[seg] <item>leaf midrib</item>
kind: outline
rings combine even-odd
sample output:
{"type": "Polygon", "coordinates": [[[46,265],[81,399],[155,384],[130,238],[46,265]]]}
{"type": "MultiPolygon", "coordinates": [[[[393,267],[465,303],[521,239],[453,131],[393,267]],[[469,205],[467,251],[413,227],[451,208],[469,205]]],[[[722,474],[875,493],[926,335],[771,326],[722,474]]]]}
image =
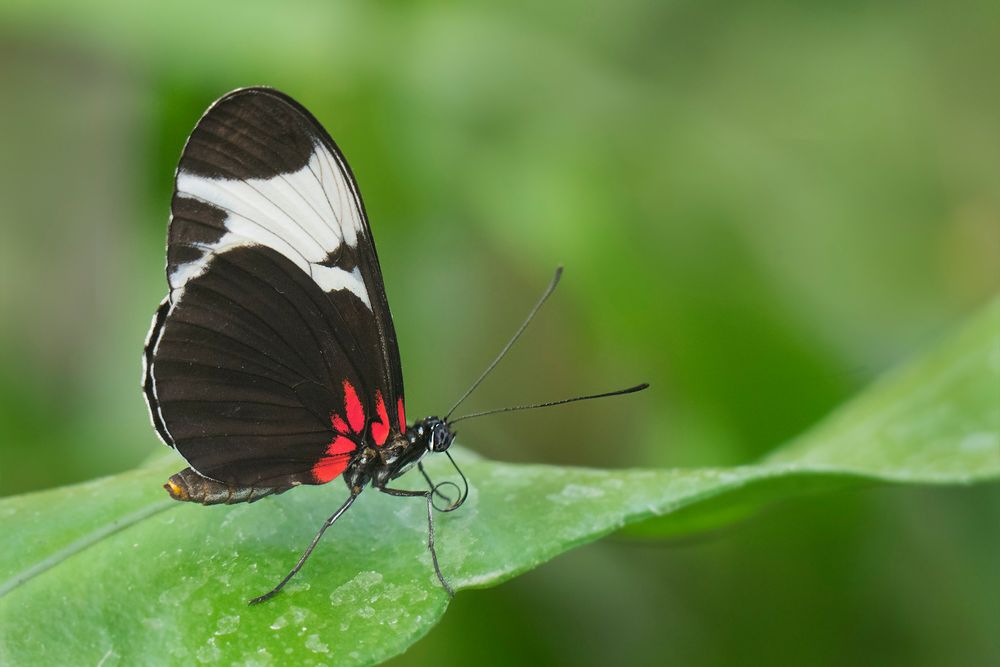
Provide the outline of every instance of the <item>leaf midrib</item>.
{"type": "MultiPolygon", "coordinates": [[[[842,478],[845,485],[853,481],[884,483],[901,483],[914,482],[955,484],[994,479],[992,474],[970,474],[958,480],[954,474],[895,474],[838,466],[815,464],[804,465],[791,462],[782,462],[726,468],[696,468],[682,471],[695,475],[708,471],[725,472],[733,475],[734,479],[717,482],[712,488],[699,490],[673,499],[660,508],[651,507],[626,514],[619,523],[572,541],[572,546],[595,541],[624,527],[675,513],[704,501],[737,493],[746,488],[775,479],[835,477],[842,478]]],[[[0,598],[106,538],[178,505],[175,501],[164,499],[100,526],[12,576],[0,585],[0,598]]],[[[466,582],[461,588],[471,588],[494,585],[535,567],[537,563],[523,563],[506,571],[495,572],[488,581],[466,582]]],[[[678,469],[643,470],[644,472],[665,473],[678,473],[678,469]]],[[[564,545],[557,549],[557,554],[567,549],[564,545]]],[[[620,470],[625,475],[634,470],[620,470]]],[[[542,563],[552,555],[543,557],[542,563]]]]}
{"type": "Polygon", "coordinates": [[[15,574],[0,585],[0,598],[2,598],[23,584],[66,561],[76,554],[98,543],[105,538],[128,528],[145,519],[174,507],[178,504],[171,500],[162,500],[154,503],[132,513],[103,525],[80,537],[29,567],[15,574]]]}

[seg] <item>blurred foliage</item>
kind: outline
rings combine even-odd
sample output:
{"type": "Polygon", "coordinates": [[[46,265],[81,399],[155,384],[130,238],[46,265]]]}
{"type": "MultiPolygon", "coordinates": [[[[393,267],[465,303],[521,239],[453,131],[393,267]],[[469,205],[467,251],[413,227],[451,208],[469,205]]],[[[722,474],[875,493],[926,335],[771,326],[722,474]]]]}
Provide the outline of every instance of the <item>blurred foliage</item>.
{"type": "MultiPolygon", "coordinates": [[[[459,3],[173,2],[6,0],[0,3],[0,225],[0,493],[13,494],[125,470],[158,450],[138,390],[138,358],[149,317],[164,292],[163,245],[172,171],[183,142],[205,105],[230,88],[263,82],[284,89],[312,109],[346,151],[366,197],[401,343],[412,415],[439,411],[457,396],[513,329],[557,262],[568,266],[561,292],[476,399],[482,408],[649,380],[654,389],[637,397],[480,421],[461,430],[479,452],[497,460],[614,466],[728,466],[751,462],[814,422],[888,366],[925,346],[1000,288],[1000,90],[1000,6],[993,2],[833,3],[750,2],[459,3]]],[[[594,546],[492,592],[460,595],[444,624],[413,651],[413,664],[529,660],[600,664],[618,655],[630,662],[840,664],[859,661],[925,664],[999,662],[1000,584],[989,574],[1000,553],[1000,493],[995,488],[961,492],[861,492],[777,512],[706,542],[667,549],[594,546]]]]}
{"type": "MultiPolygon", "coordinates": [[[[437,624],[449,604],[448,595],[434,575],[425,546],[426,516],[422,502],[369,493],[338,523],[328,543],[279,597],[250,609],[246,599],[271,587],[330,511],[318,498],[327,490],[310,486],[255,507],[242,505],[211,510],[166,499],[158,487],[179,465],[169,454],[137,470],[76,485],[0,500],[8,541],[23,546],[0,554],[0,657],[9,664],[133,663],[188,663],[192,661],[236,664],[369,665],[400,654],[437,624]]],[[[773,501],[876,482],[955,484],[1000,480],[1000,408],[994,396],[1000,383],[1000,303],[999,299],[940,348],[888,376],[761,464],[724,468],[610,470],[491,462],[460,449],[455,454],[472,483],[460,512],[439,515],[435,539],[443,572],[455,590],[495,586],[568,550],[623,528],[646,538],[689,536],[728,525],[773,501]]],[[[444,480],[454,471],[443,457],[427,457],[430,478],[444,480]]],[[[398,488],[412,487],[419,476],[401,478],[398,488]]]]}

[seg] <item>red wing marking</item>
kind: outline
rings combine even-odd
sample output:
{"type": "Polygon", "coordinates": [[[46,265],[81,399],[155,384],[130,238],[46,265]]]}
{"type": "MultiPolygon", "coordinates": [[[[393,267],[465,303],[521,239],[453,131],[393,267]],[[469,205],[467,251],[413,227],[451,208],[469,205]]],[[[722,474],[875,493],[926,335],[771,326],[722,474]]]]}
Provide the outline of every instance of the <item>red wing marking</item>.
{"type": "Polygon", "coordinates": [[[388,416],[383,398],[381,392],[377,389],[376,396],[376,410],[380,421],[373,421],[371,425],[371,433],[376,445],[380,446],[384,445],[390,429],[388,416]]]}
{"type": "Polygon", "coordinates": [[[352,453],[356,448],[356,444],[348,438],[344,436],[337,436],[330,444],[327,450],[327,454],[331,456],[343,455],[352,453]]]}
{"type": "MultiPolygon", "coordinates": [[[[365,426],[365,414],[363,406],[353,385],[346,378],[343,382],[344,398],[344,411],[346,415],[346,422],[340,414],[333,412],[330,417],[333,429],[341,436],[347,436],[351,434],[363,435],[365,426]]],[[[380,390],[377,390],[375,399],[378,421],[373,420],[371,424],[371,434],[376,446],[383,446],[387,439],[391,428],[384,400],[380,390]]],[[[337,437],[331,445],[328,454],[341,455],[355,450],[354,441],[345,437],[337,437]],[[335,453],[332,448],[340,441],[350,442],[350,449],[344,449],[335,453]]],[[[322,465],[336,468],[336,465],[323,463],[329,456],[322,460],[314,469],[318,479],[320,474],[316,470],[322,465]]],[[[398,409],[402,420],[402,398],[398,403],[398,409]]],[[[334,477],[342,471],[344,467],[340,467],[330,478],[334,477]]],[[[400,430],[405,429],[405,420],[404,425],[400,430]]],[[[330,474],[324,471],[324,475],[330,474]]]]}
{"type": "Polygon", "coordinates": [[[334,479],[344,471],[350,462],[352,452],[356,450],[356,444],[345,436],[339,435],[330,444],[327,449],[327,455],[320,459],[312,468],[313,477],[320,483],[326,483],[334,479]]]}
{"type": "Polygon", "coordinates": [[[334,429],[341,434],[345,434],[349,433],[347,424],[339,414],[333,413],[331,417],[331,422],[334,429]]]}
{"type": "Polygon", "coordinates": [[[312,468],[312,474],[318,483],[327,483],[331,481],[341,474],[346,468],[350,460],[349,456],[339,455],[341,456],[325,457],[319,460],[312,468]]]}
{"type": "Polygon", "coordinates": [[[345,379],[343,385],[345,400],[345,410],[348,422],[351,428],[354,433],[362,433],[365,425],[365,416],[363,407],[353,386],[349,381],[345,379]]]}
{"type": "Polygon", "coordinates": [[[403,398],[399,397],[397,405],[397,409],[399,421],[399,428],[400,432],[406,432],[407,424],[405,418],[403,398]]]}

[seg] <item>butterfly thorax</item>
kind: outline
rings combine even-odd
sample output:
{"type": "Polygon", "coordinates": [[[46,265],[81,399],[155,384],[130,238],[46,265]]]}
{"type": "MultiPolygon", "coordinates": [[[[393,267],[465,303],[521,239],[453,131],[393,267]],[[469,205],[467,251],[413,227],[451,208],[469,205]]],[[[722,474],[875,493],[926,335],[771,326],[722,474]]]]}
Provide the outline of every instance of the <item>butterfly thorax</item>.
{"type": "Polygon", "coordinates": [[[406,473],[428,453],[445,451],[454,439],[454,435],[444,420],[432,416],[416,422],[408,428],[405,433],[389,439],[382,447],[365,447],[353,459],[344,474],[345,481],[350,489],[360,489],[370,483],[377,488],[383,488],[391,481],[406,473]]]}

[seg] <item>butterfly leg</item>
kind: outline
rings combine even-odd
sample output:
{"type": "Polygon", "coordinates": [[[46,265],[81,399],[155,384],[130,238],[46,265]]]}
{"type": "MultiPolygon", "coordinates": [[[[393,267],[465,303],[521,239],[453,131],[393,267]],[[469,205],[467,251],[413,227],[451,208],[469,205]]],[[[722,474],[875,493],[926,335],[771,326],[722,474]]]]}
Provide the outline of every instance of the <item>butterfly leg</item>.
{"type": "Polygon", "coordinates": [[[353,492],[340,508],[325,521],[314,538],[297,563],[285,577],[270,591],[249,601],[250,605],[259,604],[269,599],[278,593],[294,576],[302,567],[320,540],[325,531],[351,506],[359,494],[353,492]]]}
{"type": "MultiPolygon", "coordinates": [[[[434,484],[423,466],[422,462],[418,462],[417,466],[419,471],[426,481],[430,489],[434,495],[442,499],[447,503],[446,507],[452,506],[452,499],[441,491],[438,488],[443,484],[454,484],[450,482],[445,482],[441,484],[434,484]]],[[[436,508],[440,511],[446,511],[441,508],[436,508]]]]}
{"type": "Polygon", "coordinates": [[[450,597],[454,597],[455,593],[454,590],[445,579],[440,568],[435,548],[433,513],[433,491],[420,491],[396,489],[385,487],[375,487],[380,491],[389,495],[399,497],[422,497],[426,500],[428,523],[428,548],[430,552],[434,569],[437,576],[440,582],[450,597]]]}

